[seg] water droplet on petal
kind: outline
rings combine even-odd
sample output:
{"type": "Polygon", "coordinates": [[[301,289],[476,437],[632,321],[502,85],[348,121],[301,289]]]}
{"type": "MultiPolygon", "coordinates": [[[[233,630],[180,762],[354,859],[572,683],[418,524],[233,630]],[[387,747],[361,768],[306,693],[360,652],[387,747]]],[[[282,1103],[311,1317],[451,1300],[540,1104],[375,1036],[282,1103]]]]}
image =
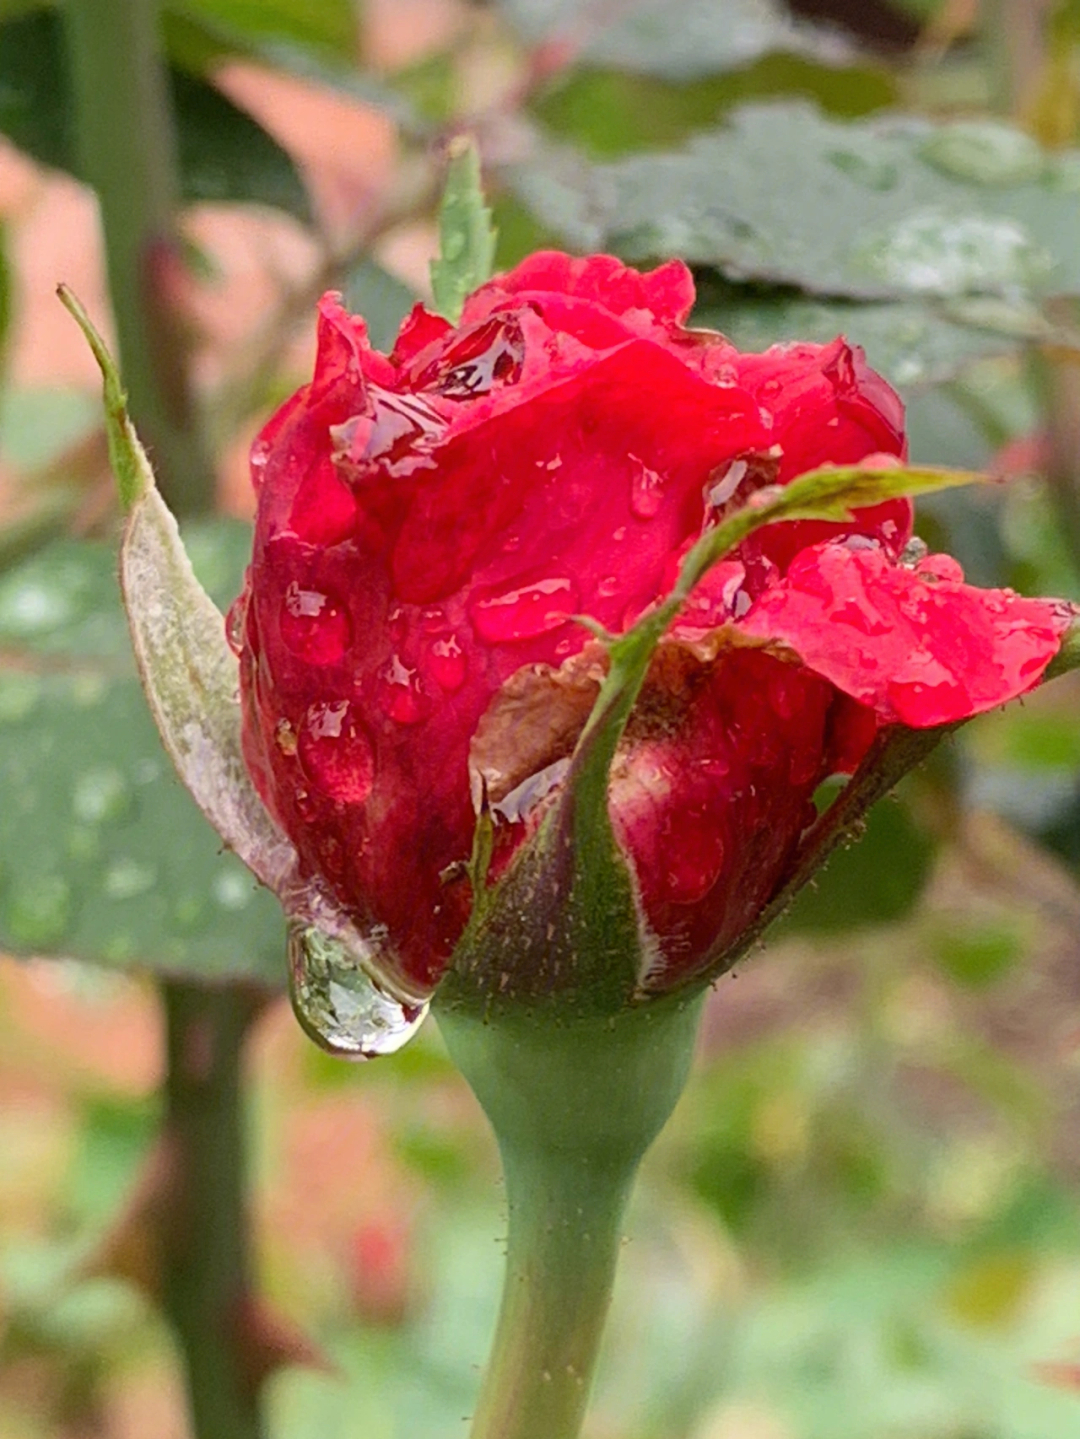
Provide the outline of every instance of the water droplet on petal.
{"type": "Polygon", "coordinates": [[[931,583],[938,582],[961,583],[964,579],[963,569],[959,562],[950,555],[937,553],[928,555],[917,563],[916,571],[920,578],[931,583]]]}
{"type": "Polygon", "coordinates": [[[425,717],[428,707],[416,669],[405,664],[396,653],[383,668],[379,677],[379,701],[385,713],[394,721],[407,725],[417,723],[425,717]]]}
{"type": "Polygon", "coordinates": [[[630,506],[632,512],[638,519],[647,520],[654,518],[660,510],[664,499],[665,479],[661,474],[647,466],[635,456],[628,456],[633,467],[631,479],[630,506]]]}
{"type": "Polygon", "coordinates": [[[284,643],[297,658],[318,665],[335,664],[343,658],[351,639],[351,626],[347,612],[328,595],[318,590],[303,588],[294,581],[287,589],[280,618],[281,637],[284,643]]]}
{"type": "Polygon", "coordinates": [[[478,634],[489,643],[513,642],[533,638],[556,629],[566,622],[577,606],[577,591],[570,578],[552,578],[493,596],[475,599],[471,607],[471,617],[478,634]]]}
{"type": "Polygon", "coordinates": [[[298,756],[305,772],[312,784],[331,799],[349,803],[362,803],[370,794],[374,777],[374,754],[371,743],[361,721],[347,700],[314,703],[307,709],[298,740],[298,756]]]}
{"type": "Polygon", "coordinates": [[[738,383],[738,371],[735,365],[730,363],[725,363],[718,366],[711,376],[713,383],[719,388],[734,388],[738,383]]]}
{"type": "Polygon", "coordinates": [[[244,590],[233,602],[228,609],[225,622],[225,632],[227,643],[234,654],[238,656],[242,653],[244,645],[246,622],[250,592],[246,585],[244,590]]]}
{"type": "Polygon", "coordinates": [[[301,921],[290,924],[288,945],[291,999],[298,1021],[311,1038],[331,1055],[354,1060],[363,1060],[396,1052],[417,1032],[427,1012],[427,1004],[404,1005],[376,984],[363,964],[365,956],[360,949],[301,921]]]}
{"type": "Polygon", "coordinates": [[[597,593],[600,598],[609,598],[615,595],[619,587],[619,580],[617,575],[610,575],[601,579],[597,585],[597,593]]]}
{"type": "Polygon", "coordinates": [[[257,438],[252,446],[249,459],[251,479],[254,488],[258,490],[263,480],[271,448],[270,443],[262,438],[257,438]]]}
{"type": "Polygon", "coordinates": [[[367,387],[368,410],[330,428],[334,462],[359,479],[370,473],[382,478],[387,472],[396,477],[403,477],[433,465],[431,454],[445,430],[445,421],[436,409],[419,396],[399,394],[369,382],[367,387]]]}
{"type": "Polygon", "coordinates": [[[434,641],[431,646],[428,667],[429,673],[434,680],[445,692],[452,693],[459,689],[464,681],[467,669],[467,662],[458,639],[453,635],[434,641]]]}
{"type": "Polygon", "coordinates": [[[493,317],[466,334],[441,356],[436,365],[428,369],[417,381],[417,388],[430,388],[451,399],[467,399],[487,393],[498,384],[513,384],[520,378],[525,354],[524,336],[519,322],[514,317],[493,317]]]}

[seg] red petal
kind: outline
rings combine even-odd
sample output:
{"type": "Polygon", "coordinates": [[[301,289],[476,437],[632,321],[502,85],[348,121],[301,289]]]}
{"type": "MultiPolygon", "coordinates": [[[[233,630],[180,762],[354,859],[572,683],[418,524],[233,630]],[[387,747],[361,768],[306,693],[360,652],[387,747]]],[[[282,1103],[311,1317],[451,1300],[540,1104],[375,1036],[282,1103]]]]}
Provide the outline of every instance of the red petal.
{"type": "MultiPolygon", "coordinates": [[[[738,357],[738,379],[762,409],[771,442],[781,447],[779,482],[783,484],[821,465],[856,463],[875,452],[906,456],[902,402],[886,381],[867,366],[863,351],[840,338],[828,345],[799,344],[775,346],[762,354],[738,357]]],[[[911,538],[913,510],[909,500],[899,499],[859,511],[856,523],[793,522],[771,526],[750,543],[749,552],[764,554],[783,570],[801,550],[839,534],[861,533],[880,541],[895,557],[911,538]]]]}
{"type": "Polygon", "coordinates": [[[785,579],[761,596],[743,622],[745,632],[787,644],[808,667],[875,712],[880,721],[920,728],[961,720],[1005,702],[1034,686],[1057,651],[1068,620],[1065,607],[1020,597],[1008,590],[981,590],[951,577],[938,578],[897,565],[880,548],[850,549],[840,542],[808,549],[791,564],[785,579]]]}
{"type": "Polygon", "coordinates": [[[577,258],[558,251],[542,251],[529,256],[510,272],[496,277],[468,299],[463,317],[465,324],[484,318],[508,296],[546,293],[589,301],[618,317],[635,310],[644,310],[656,320],[680,324],[687,318],[695,300],[693,277],[684,262],[674,259],[649,272],[636,271],[609,254],[577,258]]]}

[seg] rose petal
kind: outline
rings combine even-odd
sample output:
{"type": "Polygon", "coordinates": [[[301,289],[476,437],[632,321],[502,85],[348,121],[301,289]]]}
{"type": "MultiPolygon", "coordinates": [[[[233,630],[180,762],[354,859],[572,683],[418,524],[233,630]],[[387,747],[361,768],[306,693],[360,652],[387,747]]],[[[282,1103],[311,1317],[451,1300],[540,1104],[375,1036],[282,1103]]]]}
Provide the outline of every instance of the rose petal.
{"type": "Polygon", "coordinates": [[[1056,651],[1069,619],[1063,607],[1020,597],[1008,590],[982,590],[950,577],[937,579],[896,564],[881,549],[850,549],[840,542],[808,549],[791,564],[784,580],[761,595],[741,625],[747,633],[788,645],[808,667],[863,704],[872,707],[880,721],[922,728],[965,719],[1009,700],[1035,686],[1056,651]]]}

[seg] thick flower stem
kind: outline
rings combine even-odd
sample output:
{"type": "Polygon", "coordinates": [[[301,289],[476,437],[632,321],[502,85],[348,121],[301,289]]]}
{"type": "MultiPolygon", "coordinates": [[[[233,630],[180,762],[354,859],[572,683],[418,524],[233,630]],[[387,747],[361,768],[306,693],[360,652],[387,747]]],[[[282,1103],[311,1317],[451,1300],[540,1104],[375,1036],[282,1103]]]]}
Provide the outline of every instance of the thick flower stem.
{"type": "Polygon", "coordinates": [[[641,1158],[675,1106],[689,1071],[701,1002],[693,1000],[658,1002],[608,1018],[549,1023],[536,1015],[490,1021],[442,1001],[438,1019],[452,1056],[477,1095],[495,1130],[504,1166],[509,1208],[507,1271],[497,1331],[471,1430],[472,1439],[578,1439],[609,1305],[620,1245],[622,1216],[641,1158]]]}
{"type": "Polygon", "coordinates": [[[260,1439],[257,1355],[245,1356],[246,1321],[250,1322],[251,1260],[246,1219],[241,1057],[244,1038],[255,1011],[251,999],[235,989],[215,990],[171,980],[163,988],[167,1041],[165,1137],[174,1163],[177,1189],[168,1207],[169,1221],[162,1235],[164,1302],[185,1362],[193,1433],[200,1439],[260,1439]]]}
{"type": "Polygon", "coordinates": [[[212,508],[215,478],[193,416],[181,319],[174,309],[175,287],[183,266],[176,229],[179,192],[176,134],[169,85],[160,47],[160,7],[156,0],[65,0],[63,8],[80,174],[97,191],[108,278],[123,372],[136,424],[153,449],[159,487],[173,512],[182,515],[212,508]]]}

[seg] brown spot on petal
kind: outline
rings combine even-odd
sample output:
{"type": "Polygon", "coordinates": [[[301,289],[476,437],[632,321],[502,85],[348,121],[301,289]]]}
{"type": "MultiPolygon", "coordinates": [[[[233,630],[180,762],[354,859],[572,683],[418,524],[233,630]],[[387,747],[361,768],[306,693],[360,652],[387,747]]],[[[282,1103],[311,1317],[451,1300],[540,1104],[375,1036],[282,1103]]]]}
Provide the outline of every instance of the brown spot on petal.
{"type": "Polygon", "coordinates": [[[496,694],[479,723],[470,746],[470,770],[475,796],[485,784],[491,804],[497,804],[528,778],[571,754],[597,696],[608,666],[602,645],[592,642],[557,669],[545,664],[526,665],[513,674],[496,694]]]}

